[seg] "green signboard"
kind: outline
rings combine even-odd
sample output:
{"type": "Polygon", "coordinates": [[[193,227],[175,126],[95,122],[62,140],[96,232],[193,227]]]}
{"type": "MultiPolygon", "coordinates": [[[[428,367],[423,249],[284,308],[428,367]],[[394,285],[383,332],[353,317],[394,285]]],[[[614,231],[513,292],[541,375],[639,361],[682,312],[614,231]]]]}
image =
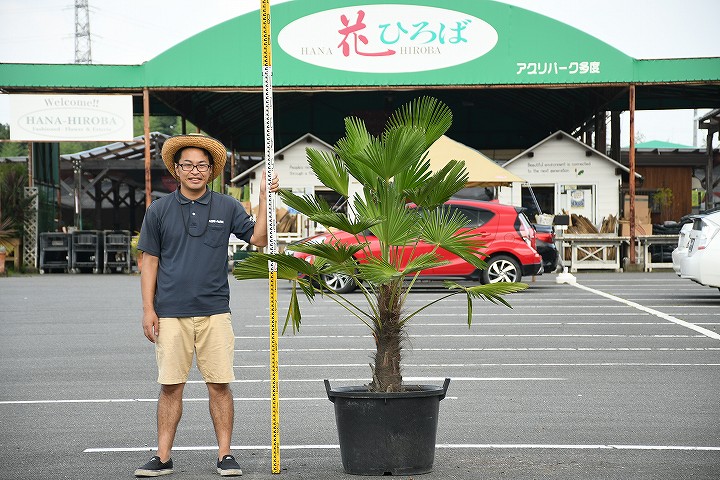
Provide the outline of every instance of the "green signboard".
{"type": "MultiPolygon", "coordinates": [[[[405,3],[391,3],[380,0],[294,0],[272,8],[273,58],[273,82],[276,87],[358,87],[465,85],[588,85],[626,83],[663,83],[720,80],[720,59],[636,60],[590,35],[553,19],[521,8],[489,0],[417,0],[405,3]]],[[[106,88],[173,87],[259,87],[261,79],[258,71],[261,60],[259,12],[252,12],[227,21],[187,39],[142,65],[130,66],[68,65],[0,65],[0,86],[38,86],[106,88]]]]}

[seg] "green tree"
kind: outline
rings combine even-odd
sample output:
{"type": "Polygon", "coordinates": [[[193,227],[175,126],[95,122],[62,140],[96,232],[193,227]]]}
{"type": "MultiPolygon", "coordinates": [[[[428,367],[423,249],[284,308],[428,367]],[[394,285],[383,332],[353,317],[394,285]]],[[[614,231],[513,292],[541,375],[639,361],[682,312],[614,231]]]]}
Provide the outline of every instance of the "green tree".
{"type": "MultiPolygon", "coordinates": [[[[158,132],[170,135],[174,135],[181,132],[181,122],[179,117],[175,116],[150,116],[150,132],[158,132]]],[[[134,135],[139,136],[144,135],[144,120],[142,115],[134,116],[134,135]]],[[[188,130],[192,129],[193,132],[196,128],[188,122],[186,123],[188,130]]]]}
{"type": "Polygon", "coordinates": [[[106,145],[109,142],[93,142],[71,141],[65,141],[59,143],[59,151],[60,155],[73,154],[84,151],[89,150],[106,145]]]}
{"type": "MultiPolygon", "coordinates": [[[[27,143],[21,142],[2,142],[0,145],[0,157],[9,157],[26,156],[28,151],[28,147],[27,143]]],[[[10,138],[10,132],[9,125],[0,123],[0,139],[6,140],[10,138]]]]}

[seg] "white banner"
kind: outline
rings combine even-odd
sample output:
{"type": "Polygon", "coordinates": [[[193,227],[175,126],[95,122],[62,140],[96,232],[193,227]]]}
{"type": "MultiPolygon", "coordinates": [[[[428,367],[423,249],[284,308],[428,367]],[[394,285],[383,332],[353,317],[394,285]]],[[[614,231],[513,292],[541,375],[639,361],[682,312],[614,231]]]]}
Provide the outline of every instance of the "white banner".
{"type": "Polygon", "coordinates": [[[127,141],[133,139],[133,108],[131,95],[67,95],[45,94],[11,94],[10,99],[10,140],[26,141],[127,141]]]}

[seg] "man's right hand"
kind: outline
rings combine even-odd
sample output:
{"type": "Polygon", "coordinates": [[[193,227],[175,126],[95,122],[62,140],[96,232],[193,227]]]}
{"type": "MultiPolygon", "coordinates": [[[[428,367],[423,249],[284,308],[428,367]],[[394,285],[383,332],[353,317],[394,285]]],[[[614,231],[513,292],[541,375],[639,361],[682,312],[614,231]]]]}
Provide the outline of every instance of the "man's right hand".
{"type": "Polygon", "coordinates": [[[147,312],[149,313],[144,313],[142,322],[143,330],[145,336],[150,342],[155,343],[159,332],[159,320],[157,315],[153,312],[147,312]]]}
{"type": "Polygon", "coordinates": [[[154,299],[156,291],[157,280],[157,276],[159,265],[159,258],[144,251],[143,256],[143,266],[140,279],[143,308],[143,318],[142,323],[144,335],[150,342],[155,343],[159,332],[159,320],[154,307],[154,299]]]}

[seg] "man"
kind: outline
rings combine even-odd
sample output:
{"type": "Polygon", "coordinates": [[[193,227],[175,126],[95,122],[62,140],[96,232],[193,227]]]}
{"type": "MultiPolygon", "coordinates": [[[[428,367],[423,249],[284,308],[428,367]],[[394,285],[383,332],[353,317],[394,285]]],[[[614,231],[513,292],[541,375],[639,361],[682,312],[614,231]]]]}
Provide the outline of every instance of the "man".
{"type": "MultiPolygon", "coordinates": [[[[254,223],[240,203],[231,197],[209,190],[206,185],[222,173],[227,157],[227,150],[218,140],[204,135],[192,134],[170,137],[163,146],[162,158],[169,171],[179,183],[178,190],[153,202],[147,211],[142,225],[138,248],[144,254],[141,278],[144,335],[155,345],[158,368],[158,382],[161,386],[157,409],[158,450],[150,461],[135,471],[137,477],[152,477],[173,473],[171,450],[182,411],[183,391],[195,351],[197,365],[206,383],[209,394],[209,408],[218,443],[217,471],[223,476],[240,476],[242,472],[230,449],[234,417],[234,403],[229,384],[233,379],[234,335],[230,316],[227,265],[227,249],[231,233],[253,245],[264,247],[267,243],[265,178],[260,189],[257,219],[254,223]]],[[[279,183],[276,175],[271,186],[272,193],[278,191],[279,183]]]]}

